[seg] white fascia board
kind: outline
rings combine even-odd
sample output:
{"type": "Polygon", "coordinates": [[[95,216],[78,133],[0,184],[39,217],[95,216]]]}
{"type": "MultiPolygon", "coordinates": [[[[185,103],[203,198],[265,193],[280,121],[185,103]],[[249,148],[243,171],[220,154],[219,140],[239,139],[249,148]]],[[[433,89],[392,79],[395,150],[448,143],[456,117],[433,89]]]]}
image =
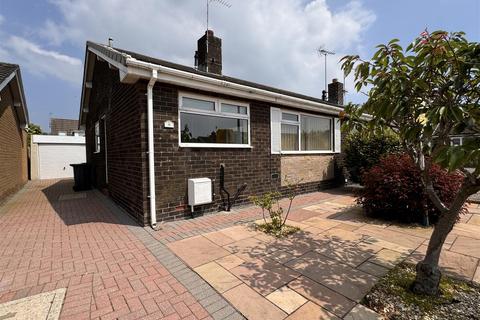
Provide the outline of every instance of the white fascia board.
{"type": "Polygon", "coordinates": [[[17,70],[13,72],[1,83],[0,84],[0,92],[14,79],[12,78],[16,78],[16,82],[19,94],[20,102],[15,102],[14,105],[16,107],[22,107],[22,111],[25,119],[24,120],[24,125],[22,122],[22,127],[28,125],[29,121],[28,112],[27,108],[22,84],[20,82],[20,78],[17,73],[18,69],[17,70]]]}
{"type": "Polygon", "coordinates": [[[123,65],[123,64],[108,57],[99,51],[91,47],[88,47],[88,50],[95,54],[98,57],[100,57],[106,61],[110,64],[114,66],[121,71],[127,73],[127,67],[123,65]]]}
{"type": "Polygon", "coordinates": [[[158,81],[206,91],[214,92],[249,99],[273,103],[316,112],[320,111],[327,114],[337,115],[343,108],[320,103],[305,99],[294,97],[257,88],[226,81],[171,68],[151,63],[146,62],[130,57],[126,57],[126,66],[110,58],[94,48],[89,48],[90,51],[116,67],[120,70],[120,81],[128,83],[132,83],[140,78],[149,80],[152,76],[152,69],[158,72],[157,79],[158,81]]]}
{"type": "Polygon", "coordinates": [[[20,78],[17,74],[17,70],[15,73],[17,81],[17,84],[21,101],[21,105],[23,112],[25,120],[25,125],[28,125],[29,123],[29,118],[28,109],[26,104],[26,100],[23,89],[23,85],[24,84],[20,83],[20,78]]]}
{"type": "Polygon", "coordinates": [[[67,136],[47,135],[32,135],[32,141],[33,143],[42,144],[42,143],[49,144],[85,144],[85,137],[79,136],[67,136]]]}
{"type": "Polygon", "coordinates": [[[12,72],[1,84],[0,82],[0,91],[2,91],[16,75],[16,72],[12,72]]]}
{"type": "Polygon", "coordinates": [[[146,63],[129,57],[126,61],[128,67],[128,71],[135,74],[140,78],[149,79],[151,74],[148,70],[154,69],[158,71],[157,81],[184,86],[191,88],[225,94],[250,99],[273,103],[302,109],[316,112],[321,111],[328,114],[337,115],[343,108],[320,103],[300,98],[290,96],[240,84],[196,74],[150,63],[146,63]]]}

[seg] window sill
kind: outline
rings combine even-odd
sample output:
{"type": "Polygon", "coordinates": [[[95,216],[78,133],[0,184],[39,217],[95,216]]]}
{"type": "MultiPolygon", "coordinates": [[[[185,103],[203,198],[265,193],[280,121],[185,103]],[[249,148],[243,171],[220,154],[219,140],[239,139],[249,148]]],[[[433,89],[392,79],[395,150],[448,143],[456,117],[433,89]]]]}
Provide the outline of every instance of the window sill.
{"type": "Polygon", "coordinates": [[[179,147],[184,148],[218,148],[239,149],[253,149],[253,146],[249,145],[235,144],[215,144],[195,143],[181,143],[180,142],[179,147]]]}
{"type": "Polygon", "coordinates": [[[336,152],[332,150],[322,150],[320,151],[288,151],[276,152],[272,152],[273,154],[288,155],[301,155],[306,154],[304,155],[311,154],[336,154],[341,152],[336,152]]]}

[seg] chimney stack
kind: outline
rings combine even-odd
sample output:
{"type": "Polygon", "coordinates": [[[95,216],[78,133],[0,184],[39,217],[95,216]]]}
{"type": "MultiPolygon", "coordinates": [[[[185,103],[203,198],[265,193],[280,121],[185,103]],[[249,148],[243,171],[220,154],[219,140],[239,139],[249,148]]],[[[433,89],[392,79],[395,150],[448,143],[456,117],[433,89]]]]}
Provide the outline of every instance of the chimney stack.
{"type": "Polygon", "coordinates": [[[197,42],[197,50],[195,53],[195,67],[199,70],[207,72],[222,75],[222,40],[219,38],[214,36],[214,32],[211,30],[207,30],[204,36],[201,37],[197,42]]]}
{"type": "Polygon", "coordinates": [[[334,79],[333,78],[332,83],[328,84],[328,102],[335,103],[333,104],[343,105],[344,103],[344,87],[343,83],[339,82],[338,79],[334,79]]]}

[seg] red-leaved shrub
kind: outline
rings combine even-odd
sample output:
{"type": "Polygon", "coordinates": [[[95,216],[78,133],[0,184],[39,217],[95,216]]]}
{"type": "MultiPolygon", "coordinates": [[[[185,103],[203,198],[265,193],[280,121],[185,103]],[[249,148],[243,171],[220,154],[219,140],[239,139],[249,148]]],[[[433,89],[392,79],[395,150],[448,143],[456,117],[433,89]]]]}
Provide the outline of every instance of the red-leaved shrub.
{"type": "MultiPolygon", "coordinates": [[[[425,191],[421,179],[421,173],[409,156],[405,154],[391,154],[381,159],[378,165],[363,173],[364,190],[356,202],[362,205],[368,214],[376,217],[410,223],[415,222],[424,222],[424,217],[428,214],[429,222],[433,224],[437,222],[440,213],[431,201],[425,191]]],[[[450,173],[434,163],[431,168],[430,173],[435,189],[441,200],[448,204],[453,200],[455,195],[460,188],[462,183],[463,177],[461,173],[450,173]]],[[[465,207],[462,211],[466,211],[465,207]]]]}

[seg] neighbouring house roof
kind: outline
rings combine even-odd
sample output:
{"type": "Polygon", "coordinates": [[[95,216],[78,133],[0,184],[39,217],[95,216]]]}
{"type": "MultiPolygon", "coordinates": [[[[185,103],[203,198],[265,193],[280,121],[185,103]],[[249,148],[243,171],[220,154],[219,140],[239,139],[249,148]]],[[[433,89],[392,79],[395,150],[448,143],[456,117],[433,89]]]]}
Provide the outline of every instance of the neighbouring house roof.
{"type": "Polygon", "coordinates": [[[64,132],[68,134],[79,131],[78,128],[78,120],[72,119],[51,118],[50,121],[50,134],[54,135],[58,135],[60,132],[64,132]]]}
{"type": "Polygon", "coordinates": [[[14,107],[18,107],[18,113],[21,125],[25,126],[29,123],[28,110],[26,104],[25,94],[24,93],[22,79],[19,66],[15,64],[0,62],[0,94],[6,87],[10,86],[11,91],[13,98],[14,107]]]}
{"type": "Polygon", "coordinates": [[[201,71],[191,67],[178,64],[122,49],[87,41],[84,74],[84,80],[82,90],[82,98],[79,118],[80,124],[84,124],[83,110],[88,108],[89,92],[91,88],[91,80],[93,76],[93,69],[95,61],[94,56],[107,61],[111,67],[119,69],[120,81],[127,83],[133,83],[140,79],[150,79],[154,74],[158,82],[172,83],[187,87],[227,94],[254,100],[266,101],[278,104],[335,114],[343,110],[342,106],[317,98],[248,81],[226,76],[201,71]]]}

